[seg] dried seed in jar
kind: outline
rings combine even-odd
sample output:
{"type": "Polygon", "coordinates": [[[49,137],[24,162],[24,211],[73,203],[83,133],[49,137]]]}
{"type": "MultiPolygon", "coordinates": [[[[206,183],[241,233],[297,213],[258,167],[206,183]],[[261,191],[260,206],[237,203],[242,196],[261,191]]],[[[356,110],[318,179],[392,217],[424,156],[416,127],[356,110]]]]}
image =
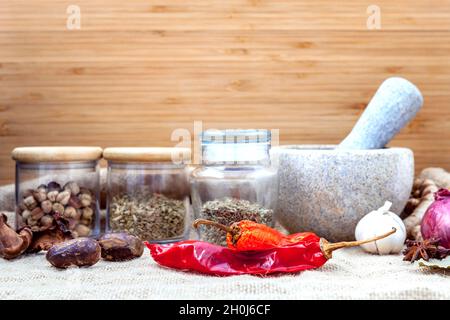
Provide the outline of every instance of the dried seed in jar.
{"type": "Polygon", "coordinates": [[[53,204],[52,208],[55,213],[58,213],[63,214],[65,210],[64,206],[61,204],[56,202],[56,203],[53,204]]]}
{"type": "Polygon", "coordinates": [[[40,221],[41,225],[42,226],[41,231],[45,230],[49,228],[53,225],[54,219],[52,216],[48,215],[44,215],[41,219],[40,221]]]}
{"type": "Polygon", "coordinates": [[[54,191],[59,191],[57,192],[61,191],[61,187],[59,183],[53,181],[49,183],[47,187],[49,192],[54,191]]]}
{"type": "Polygon", "coordinates": [[[92,208],[88,207],[82,209],[82,218],[88,220],[92,220],[94,213],[92,208]]]}
{"type": "Polygon", "coordinates": [[[80,188],[78,184],[74,181],[70,181],[65,184],[63,188],[65,190],[70,192],[72,196],[75,196],[79,194],[80,192],[80,188]]]}
{"type": "Polygon", "coordinates": [[[92,222],[92,220],[83,219],[79,222],[82,224],[86,226],[90,226],[92,222]]]}
{"type": "Polygon", "coordinates": [[[31,216],[27,219],[27,225],[30,226],[34,226],[38,224],[38,221],[34,220],[31,216]]]}
{"type": "Polygon", "coordinates": [[[44,192],[34,191],[33,194],[33,196],[37,202],[41,203],[47,199],[47,194],[44,192]]]}
{"type": "Polygon", "coordinates": [[[44,215],[44,214],[43,210],[39,207],[37,207],[31,211],[31,218],[36,221],[40,220],[44,215]]]}
{"type": "Polygon", "coordinates": [[[80,200],[83,207],[88,207],[90,206],[92,202],[92,198],[90,194],[84,193],[82,193],[78,196],[80,200]]]}
{"type": "Polygon", "coordinates": [[[80,200],[77,196],[71,196],[69,200],[68,205],[76,209],[80,209],[82,206],[82,204],[80,200]]]}
{"type": "Polygon", "coordinates": [[[92,196],[92,193],[90,189],[84,187],[80,187],[80,194],[87,194],[92,196]]]}
{"type": "Polygon", "coordinates": [[[22,194],[22,198],[24,199],[27,198],[31,196],[33,196],[34,190],[30,189],[25,190],[22,194]]]}
{"type": "Polygon", "coordinates": [[[35,199],[31,194],[30,196],[26,197],[23,201],[24,205],[28,208],[26,209],[32,210],[37,207],[37,203],[35,199]]]}
{"type": "Polygon", "coordinates": [[[24,210],[21,214],[23,219],[26,220],[31,216],[31,211],[27,210],[24,210]]]}
{"type": "Polygon", "coordinates": [[[66,205],[67,205],[71,196],[71,195],[70,191],[64,191],[60,193],[59,193],[56,199],[56,201],[65,206],[66,205]]]}
{"type": "Polygon", "coordinates": [[[55,190],[48,192],[47,195],[48,200],[52,201],[50,202],[55,202],[57,198],[58,194],[59,196],[59,191],[55,190]]]}
{"type": "Polygon", "coordinates": [[[46,185],[45,184],[41,184],[41,186],[40,184],[36,190],[41,193],[47,193],[48,191],[48,189],[46,185]]]}
{"type": "Polygon", "coordinates": [[[75,219],[68,219],[68,227],[70,231],[71,229],[72,233],[73,233],[73,232],[78,225],[79,223],[79,221],[75,219]]]}
{"type": "Polygon", "coordinates": [[[75,218],[77,214],[77,210],[74,208],[69,206],[67,207],[66,207],[64,211],[63,216],[68,219],[75,219],[75,218]]]}
{"type": "Polygon", "coordinates": [[[47,214],[51,212],[52,210],[52,206],[53,206],[51,201],[50,200],[46,200],[41,203],[41,207],[44,212],[45,213],[47,214]]]}
{"type": "Polygon", "coordinates": [[[88,227],[84,225],[80,224],[78,224],[75,228],[75,230],[74,230],[79,236],[80,237],[86,237],[90,235],[91,231],[92,230],[88,227]]]}

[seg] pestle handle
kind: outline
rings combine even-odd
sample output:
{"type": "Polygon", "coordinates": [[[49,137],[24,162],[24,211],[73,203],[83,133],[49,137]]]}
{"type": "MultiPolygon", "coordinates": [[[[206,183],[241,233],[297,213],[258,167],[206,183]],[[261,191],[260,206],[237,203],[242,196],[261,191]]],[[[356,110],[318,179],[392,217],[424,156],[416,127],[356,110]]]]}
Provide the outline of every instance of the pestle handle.
{"type": "Polygon", "coordinates": [[[377,149],[384,148],[395,135],[406,125],[412,120],[423,105],[423,98],[421,93],[417,87],[409,81],[403,78],[397,77],[392,77],[385,80],[381,85],[348,136],[341,142],[337,148],[344,149],[377,149]]]}

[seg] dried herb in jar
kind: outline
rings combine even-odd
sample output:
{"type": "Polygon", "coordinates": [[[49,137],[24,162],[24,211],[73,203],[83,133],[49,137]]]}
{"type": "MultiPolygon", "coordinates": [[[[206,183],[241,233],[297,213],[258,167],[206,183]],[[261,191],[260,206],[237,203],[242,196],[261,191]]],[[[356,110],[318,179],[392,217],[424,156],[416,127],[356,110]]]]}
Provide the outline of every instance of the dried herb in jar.
{"type": "Polygon", "coordinates": [[[125,231],[140,238],[142,240],[151,241],[156,240],[164,240],[172,238],[180,237],[184,234],[186,210],[184,202],[181,200],[171,199],[161,194],[154,194],[150,195],[144,192],[138,192],[131,195],[126,194],[113,197],[110,207],[110,227],[114,232],[125,231]]]}
{"type": "MultiPolygon", "coordinates": [[[[228,226],[236,222],[243,220],[248,220],[267,225],[272,225],[273,219],[273,210],[265,208],[256,203],[253,203],[247,200],[231,198],[222,198],[224,199],[209,201],[203,205],[199,218],[204,219],[211,220],[224,225],[228,226]]],[[[225,246],[226,244],[226,235],[218,229],[203,224],[199,229],[200,239],[209,242],[225,246]]]]}

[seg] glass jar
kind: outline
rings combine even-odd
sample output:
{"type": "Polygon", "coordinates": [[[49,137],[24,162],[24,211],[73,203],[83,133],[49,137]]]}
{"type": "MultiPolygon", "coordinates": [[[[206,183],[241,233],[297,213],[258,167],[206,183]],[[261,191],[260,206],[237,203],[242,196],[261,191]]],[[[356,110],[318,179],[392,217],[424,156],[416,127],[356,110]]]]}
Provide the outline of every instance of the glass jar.
{"type": "Polygon", "coordinates": [[[26,226],[30,227],[33,233],[52,235],[56,237],[58,230],[62,232],[70,231],[73,237],[99,236],[100,231],[99,198],[99,183],[100,179],[98,163],[102,155],[102,149],[98,147],[22,147],[13,150],[12,157],[16,162],[16,228],[19,229],[26,226]]]}
{"type": "Polygon", "coordinates": [[[125,231],[138,237],[144,241],[163,243],[168,242],[173,242],[185,239],[188,234],[190,219],[190,202],[188,176],[186,168],[186,163],[190,162],[190,149],[182,148],[105,148],[104,157],[108,162],[107,191],[107,210],[108,232],[125,231]]]}
{"type": "MultiPolygon", "coordinates": [[[[274,214],[277,205],[278,191],[278,183],[277,172],[270,164],[269,152],[271,144],[271,135],[269,130],[209,130],[202,133],[201,139],[202,151],[202,165],[194,170],[191,175],[191,194],[194,212],[196,218],[212,220],[225,225],[229,225],[240,220],[251,220],[271,226],[274,226],[274,214]]],[[[224,232],[211,226],[201,225],[198,232],[199,238],[202,240],[222,245],[226,245],[226,236],[224,232]]]]}

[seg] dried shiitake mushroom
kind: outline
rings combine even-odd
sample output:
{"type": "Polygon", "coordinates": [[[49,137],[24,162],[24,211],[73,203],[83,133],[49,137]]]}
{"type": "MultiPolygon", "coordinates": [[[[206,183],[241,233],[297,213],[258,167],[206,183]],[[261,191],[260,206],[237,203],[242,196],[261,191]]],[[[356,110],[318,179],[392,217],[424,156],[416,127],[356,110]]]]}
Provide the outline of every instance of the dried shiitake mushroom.
{"type": "Polygon", "coordinates": [[[103,259],[110,261],[124,261],[133,259],[142,256],[144,248],[143,242],[138,238],[132,235],[125,233],[112,233],[103,235],[98,241],[100,245],[102,250],[101,254],[103,259]]]}
{"type": "Polygon", "coordinates": [[[0,216],[0,256],[6,259],[13,259],[17,257],[23,253],[27,249],[30,244],[32,240],[32,231],[28,228],[24,228],[17,234],[7,223],[7,218],[5,214],[1,213],[0,216]]]}
{"type": "Polygon", "coordinates": [[[27,251],[29,253],[36,253],[40,251],[46,251],[50,249],[53,245],[67,241],[73,239],[72,233],[69,229],[68,222],[56,215],[52,218],[56,221],[54,228],[44,230],[33,234],[33,238],[31,243],[27,251]]]}

